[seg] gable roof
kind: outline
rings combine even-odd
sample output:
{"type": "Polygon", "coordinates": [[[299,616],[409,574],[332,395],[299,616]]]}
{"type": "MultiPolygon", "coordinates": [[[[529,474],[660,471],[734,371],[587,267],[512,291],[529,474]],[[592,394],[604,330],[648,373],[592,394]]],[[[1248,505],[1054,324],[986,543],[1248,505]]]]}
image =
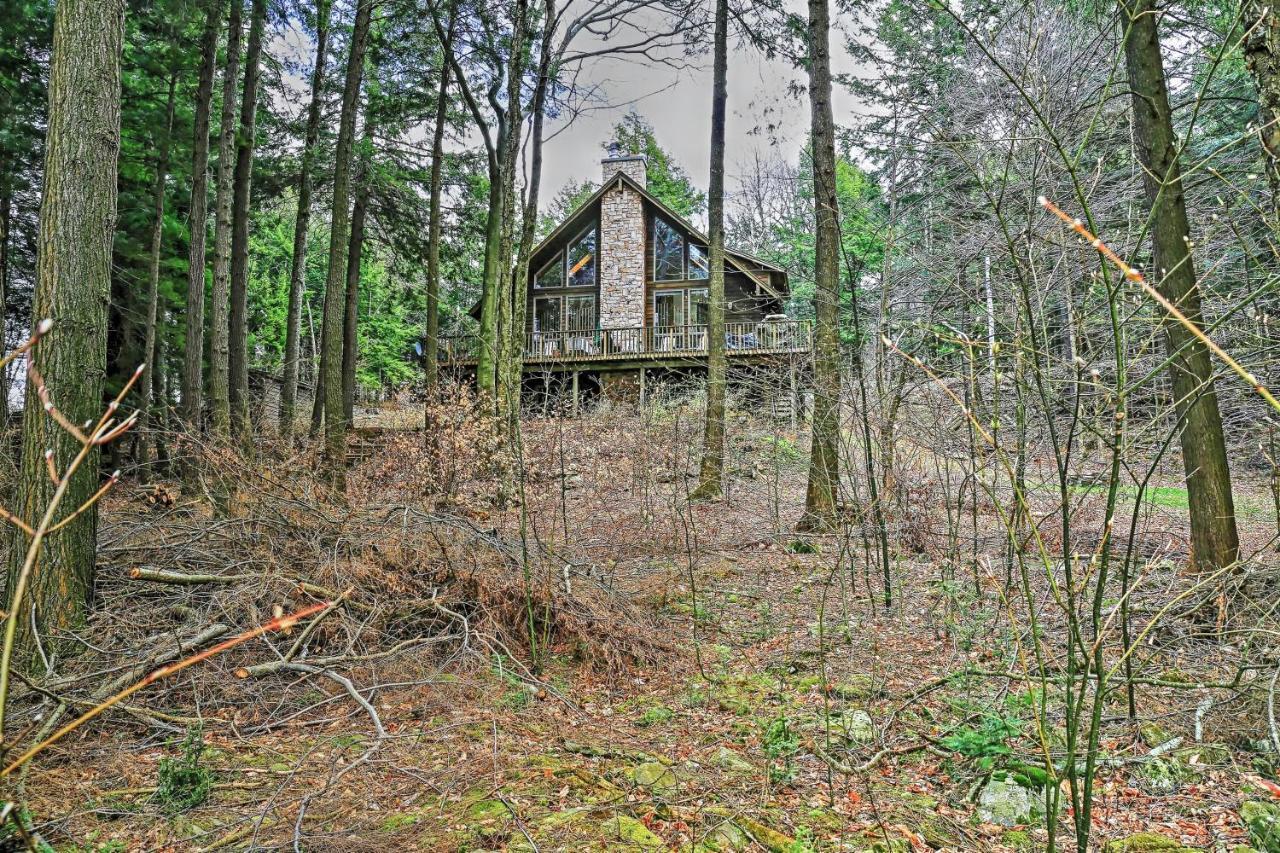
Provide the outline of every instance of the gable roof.
{"type": "MultiPolygon", "coordinates": [[[[575,209],[532,250],[530,258],[536,257],[540,252],[562,235],[573,222],[585,211],[598,203],[607,191],[624,184],[638,193],[666,216],[703,244],[709,244],[708,237],[687,220],[623,172],[619,171],[575,209]]],[[[763,281],[751,271],[753,267],[787,275],[781,267],[752,255],[725,246],[726,261],[753,281],[762,289],[777,299],[783,299],[784,295],[777,292],[768,281],[763,281]]]]}

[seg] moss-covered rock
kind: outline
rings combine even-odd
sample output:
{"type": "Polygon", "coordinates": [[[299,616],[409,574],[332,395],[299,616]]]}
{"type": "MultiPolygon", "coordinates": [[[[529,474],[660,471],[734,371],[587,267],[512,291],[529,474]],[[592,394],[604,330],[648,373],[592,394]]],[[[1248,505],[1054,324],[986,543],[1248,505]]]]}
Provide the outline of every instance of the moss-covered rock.
{"type": "Polygon", "coordinates": [[[1139,724],[1139,735],[1145,746],[1149,749],[1154,749],[1171,741],[1175,736],[1158,723],[1149,721],[1139,724]]]}
{"type": "Polygon", "coordinates": [[[828,729],[832,737],[854,745],[863,745],[874,741],[876,733],[874,723],[869,713],[861,709],[849,709],[828,715],[825,725],[821,720],[809,728],[824,735],[828,729]]]}
{"type": "Polygon", "coordinates": [[[1197,743],[1174,750],[1173,754],[1176,759],[1191,767],[1218,766],[1229,765],[1232,761],[1232,755],[1229,749],[1221,744],[1203,743],[1197,743]]]}
{"type": "Polygon", "coordinates": [[[979,796],[978,817],[984,822],[1006,827],[1037,823],[1044,818],[1044,806],[1039,795],[1011,779],[999,779],[993,777],[982,790],[979,796]]]}
{"type": "Polygon", "coordinates": [[[789,853],[795,845],[795,840],[789,836],[774,829],[760,822],[744,816],[734,817],[734,822],[758,844],[772,853],[789,853]]]}
{"type": "Polygon", "coordinates": [[[1196,849],[1186,847],[1178,841],[1153,832],[1141,832],[1123,838],[1109,841],[1104,846],[1105,853],[1197,853],[1196,849]]]}
{"type": "Polygon", "coordinates": [[[1280,806],[1274,803],[1254,800],[1244,802],[1240,809],[1240,816],[1248,830],[1253,846],[1263,853],[1280,853],[1280,806]]]}
{"type": "Polygon", "coordinates": [[[1175,791],[1183,785],[1197,780],[1201,775],[1201,767],[1179,760],[1175,755],[1154,758],[1143,763],[1139,772],[1144,786],[1153,792],[1164,793],[1175,791]]]}
{"type": "Polygon", "coordinates": [[[670,768],[656,761],[649,761],[637,765],[631,772],[632,781],[638,786],[644,788],[654,795],[661,796],[669,795],[677,789],[679,781],[674,771],[670,768]]]}
{"type": "Polygon", "coordinates": [[[653,850],[668,850],[666,843],[636,819],[625,815],[619,815],[603,822],[600,827],[601,840],[607,842],[622,842],[628,849],[653,850]]]}
{"type": "Polygon", "coordinates": [[[745,850],[752,844],[751,840],[745,832],[730,820],[724,820],[715,826],[707,835],[705,845],[707,849],[718,851],[740,851],[745,850]]]}
{"type": "Polygon", "coordinates": [[[753,773],[755,769],[754,765],[739,754],[725,746],[720,746],[713,756],[713,761],[716,766],[726,771],[734,773],[753,773]]]}
{"type": "Polygon", "coordinates": [[[871,675],[857,674],[848,677],[841,681],[830,686],[829,691],[833,696],[846,701],[864,701],[874,697],[879,693],[879,689],[871,675]]]}
{"type": "Polygon", "coordinates": [[[1014,850],[1029,850],[1032,846],[1032,841],[1029,833],[1022,830],[1010,830],[1004,833],[1001,840],[1004,845],[1014,850]]]}

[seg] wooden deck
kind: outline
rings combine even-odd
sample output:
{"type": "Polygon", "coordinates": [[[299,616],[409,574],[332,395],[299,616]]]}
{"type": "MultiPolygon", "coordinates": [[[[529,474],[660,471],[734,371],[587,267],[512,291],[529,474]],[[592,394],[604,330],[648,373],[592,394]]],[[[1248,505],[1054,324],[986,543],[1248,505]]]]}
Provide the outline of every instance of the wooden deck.
{"type": "MultiPolygon", "coordinates": [[[[591,366],[619,369],[647,364],[706,360],[707,354],[707,326],[677,326],[621,329],[603,329],[561,332],[534,332],[526,335],[524,361],[529,368],[567,367],[576,368],[591,366]]],[[[808,320],[780,320],[751,323],[726,323],[726,353],[730,359],[738,358],[809,353],[812,348],[812,323],[808,320]]],[[[439,360],[444,365],[464,367],[476,365],[479,343],[477,335],[440,337],[439,360]]]]}

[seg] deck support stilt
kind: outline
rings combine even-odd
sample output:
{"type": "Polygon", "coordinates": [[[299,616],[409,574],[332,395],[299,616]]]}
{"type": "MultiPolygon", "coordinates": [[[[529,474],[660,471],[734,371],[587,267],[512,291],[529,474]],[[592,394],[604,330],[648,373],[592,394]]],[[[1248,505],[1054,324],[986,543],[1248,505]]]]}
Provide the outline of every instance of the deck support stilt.
{"type": "Polygon", "coordinates": [[[639,372],[639,396],[640,406],[643,410],[646,402],[646,370],[644,367],[640,367],[639,372]]]}
{"type": "Polygon", "coordinates": [[[574,417],[579,416],[580,406],[580,384],[579,379],[580,375],[580,371],[573,371],[572,376],[572,412],[574,417]]]}
{"type": "Polygon", "coordinates": [[[794,434],[798,432],[798,423],[797,414],[799,406],[797,372],[796,360],[792,359],[789,373],[790,387],[790,420],[791,432],[794,434]]]}

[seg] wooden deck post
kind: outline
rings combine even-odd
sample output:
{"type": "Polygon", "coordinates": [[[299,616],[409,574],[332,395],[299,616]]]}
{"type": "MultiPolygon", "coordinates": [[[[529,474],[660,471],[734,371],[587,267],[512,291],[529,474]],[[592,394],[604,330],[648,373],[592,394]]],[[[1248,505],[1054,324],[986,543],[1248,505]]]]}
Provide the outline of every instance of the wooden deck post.
{"type": "Polygon", "coordinates": [[[790,384],[790,421],[791,431],[794,435],[798,430],[798,426],[797,411],[799,407],[797,373],[797,368],[796,359],[793,357],[791,361],[789,376],[790,384]]]}
{"type": "Polygon", "coordinates": [[[640,390],[639,397],[640,406],[642,409],[645,405],[646,399],[646,369],[642,366],[639,370],[639,386],[640,390]]]}
{"type": "Polygon", "coordinates": [[[579,380],[580,372],[575,370],[572,374],[572,411],[575,418],[579,415],[580,407],[580,400],[579,393],[580,389],[579,380]]]}

